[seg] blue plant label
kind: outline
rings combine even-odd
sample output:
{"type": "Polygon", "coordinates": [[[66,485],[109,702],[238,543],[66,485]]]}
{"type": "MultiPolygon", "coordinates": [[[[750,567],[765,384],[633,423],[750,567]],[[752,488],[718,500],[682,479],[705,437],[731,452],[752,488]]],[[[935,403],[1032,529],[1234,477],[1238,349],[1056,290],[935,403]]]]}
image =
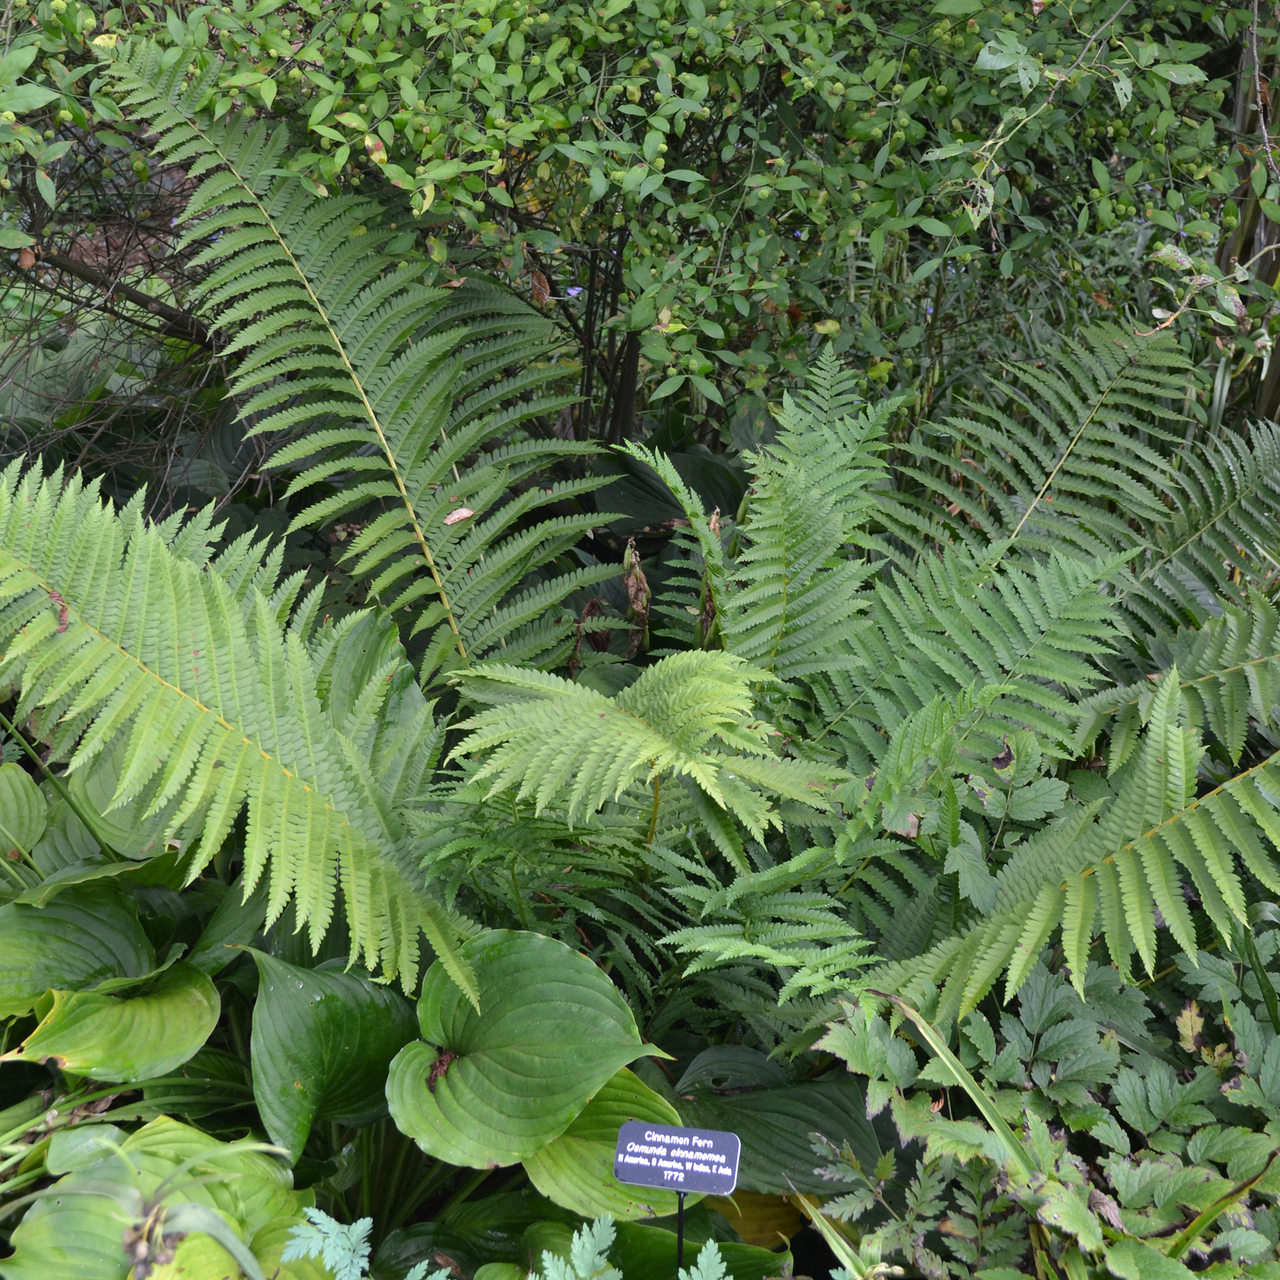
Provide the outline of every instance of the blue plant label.
{"type": "Polygon", "coordinates": [[[731,1132],[680,1127],[641,1121],[629,1121],[620,1127],[615,1155],[614,1174],[619,1182],[653,1188],[665,1188],[679,1192],[730,1195],[736,1187],[741,1146],[738,1136],[731,1132]]]}

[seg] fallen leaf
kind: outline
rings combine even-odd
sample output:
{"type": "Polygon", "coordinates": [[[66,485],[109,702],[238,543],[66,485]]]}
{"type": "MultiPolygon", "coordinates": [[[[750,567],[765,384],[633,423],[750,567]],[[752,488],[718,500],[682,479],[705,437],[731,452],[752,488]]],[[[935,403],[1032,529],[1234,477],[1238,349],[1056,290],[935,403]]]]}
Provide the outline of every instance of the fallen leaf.
{"type": "Polygon", "coordinates": [[[474,510],[464,506],[455,509],[446,516],[444,520],[444,525],[452,525],[474,516],[474,510]]]}
{"type": "Polygon", "coordinates": [[[550,288],[546,276],[540,271],[535,270],[531,276],[532,296],[535,303],[541,307],[545,307],[550,299],[550,288]]]}

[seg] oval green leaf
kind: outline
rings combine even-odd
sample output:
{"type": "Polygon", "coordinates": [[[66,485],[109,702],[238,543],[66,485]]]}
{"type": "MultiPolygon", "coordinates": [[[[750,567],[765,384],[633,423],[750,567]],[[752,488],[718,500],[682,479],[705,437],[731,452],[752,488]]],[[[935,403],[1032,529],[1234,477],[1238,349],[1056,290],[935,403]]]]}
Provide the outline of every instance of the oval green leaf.
{"type": "Polygon", "coordinates": [[[873,1168],[882,1153],[874,1131],[866,1116],[864,1092],[856,1080],[850,1077],[834,1081],[823,1081],[788,1087],[756,1090],[727,1097],[700,1096],[683,1105],[689,1125],[737,1132],[742,1144],[738,1186],[741,1190],[771,1194],[786,1194],[791,1191],[828,1192],[831,1185],[813,1171],[820,1162],[812,1150],[808,1135],[817,1131],[838,1144],[848,1142],[864,1168],[873,1168]]]}
{"type": "MultiPolygon", "coordinates": [[[[627,1280],[668,1280],[676,1274],[677,1242],[675,1232],[659,1227],[622,1222],[617,1225],[615,1242],[609,1253],[609,1258],[627,1280]]],[[[731,1280],[762,1280],[766,1277],[790,1274],[790,1251],[775,1252],[746,1244],[718,1242],[719,1250],[731,1280]]],[[[702,1246],[685,1242],[684,1265],[692,1270],[702,1246]]]]}
{"type": "Polygon", "coordinates": [[[155,969],[155,953],[137,919],[135,904],[112,886],[84,886],[67,889],[45,908],[15,903],[0,907],[0,1017],[27,1013],[49,988],[72,990],[90,988],[107,979],[140,977],[155,969]]]}
{"type": "Polygon", "coordinates": [[[178,962],[140,990],[121,995],[53,990],[53,1007],[20,1047],[3,1056],[0,1061],[40,1062],[53,1058],[62,1069],[97,1080],[129,1082],[166,1074],[193,1056],[213,1031],[220,1011],[220,999],[209,977],[191,966],[178,962]]]}
{"type": "Polygon", "coordinates": [[[406,1046],[392,1064],[386,1093],[395,1124],[429,1154],[450,1163],[480,1168],[513,1164],[530,1156],[564,1132],[586,1103],[620,1068],[653,1049],[642,1043],[632,1014],[616,988],[592,962],[560,942],[531,932],[489,931],[468,942],[462,953],[477,975],[482,1013],[478,1014],[438,961],[426,975],[418,1011],[423,1040],[406,1046]]]}
{"type": "MultiPolygon", "coordinates": [[[[677,1126],[683,1123],[674,1107],[625,1068],[609,1080],[560,1136],[523,1162],[535,1189],[555,1202],[584,1217],[595,1218],[607,1213],[620,1220],[667,1216],[677,1210],[677,1193],[660,1189],[628,1186],[616,1180],[613,1168],[619,1126],[632,1119],[677,1126]]],[[[702,1197],[690,1196],[685,1201],[689,1204],[702,1197]]]]}
{"type": "Polygon", "coordinates": [[[255,1097],[262,1120],[273,1142],[287,1150],[292,1161],[299,1157],[316,1119],[359,1125],[368,1123],[385,1112],[387,1071],[396,1053],[415,1036],[413,1007],[393,990],[341,969],[304,969],[260,952],[252,951],[261,977],[253,1015],[251,1053],[255,1097]]]}
{"type": "Polygon", "coordinates": [[[47,822],[45,801],[35,783],[21,766],[13,762],[0,765],[0,856],[29,855],[43,833],[47,822]]]}
{"type": "MultiPolygon", "coordinates": [[[[301,1218],[302,1195],[291,1190],[291,1175],[279,1162],[262,1153],[227,1144],[169,1118],[160,1118],[124,1139],[119,1151],[63,1176],[52,1193],[34,1203],[12,1234],[13,1253],[0,1264],[0,1275],[9,1280],[126,1280],[135,1259],[124,1252],[123,1231],[140,1219],[143,1204],[164,1188],[160,1197],[165,1205],[194,1204],[216,1212],[242,1237],[258,1243],[257,1232],[263,1232],[286,1216],[294,1226],[301,1218]]],[[[301,1272],[295,1280],[314,1280],[314,1276],[301,1272]]]]}

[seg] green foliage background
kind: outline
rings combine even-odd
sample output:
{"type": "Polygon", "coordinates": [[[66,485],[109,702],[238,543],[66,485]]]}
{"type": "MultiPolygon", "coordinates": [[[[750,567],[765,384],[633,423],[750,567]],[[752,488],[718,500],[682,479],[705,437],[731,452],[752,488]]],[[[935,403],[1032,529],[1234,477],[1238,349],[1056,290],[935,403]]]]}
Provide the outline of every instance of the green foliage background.
{"type": "Polygon", "coordinates": [[[5,259],[0,455],[0,1277],[665,1280],[677,1271],[673,1196],[616,1183],[612,1141],[626,1118],[734,1130],[744,1143],[737,1194],[690,1203],[687,1280],[816,1274],[1102,1280],[1279,1275],[1280,656],[1275,567],[1280,561],[1280,372],[1272,368],[1280,178],[1269,128],[1278,35],[1269,12],[1175,1],[882,7],[790,0],[261,4],[143,6],[12,0],[0,60],[0,255],[5,259]]]}

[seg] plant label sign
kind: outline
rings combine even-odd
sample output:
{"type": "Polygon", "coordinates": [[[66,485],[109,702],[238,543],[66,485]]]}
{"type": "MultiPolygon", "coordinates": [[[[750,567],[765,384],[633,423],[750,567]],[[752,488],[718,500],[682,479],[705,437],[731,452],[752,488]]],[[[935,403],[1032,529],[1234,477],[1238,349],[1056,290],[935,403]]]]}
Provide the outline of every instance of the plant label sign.
{"type": "Polygon", "coordinates": [[[618,1181],[626,1184],[673,1190],[678,1192],[730,1195],[736,1187],[741,1145],[738,1136],[731,1132],[679,1127],[645,1121],[629,1121],[620,1127],[615,1155],[614,1174],[618,1181]]]}

